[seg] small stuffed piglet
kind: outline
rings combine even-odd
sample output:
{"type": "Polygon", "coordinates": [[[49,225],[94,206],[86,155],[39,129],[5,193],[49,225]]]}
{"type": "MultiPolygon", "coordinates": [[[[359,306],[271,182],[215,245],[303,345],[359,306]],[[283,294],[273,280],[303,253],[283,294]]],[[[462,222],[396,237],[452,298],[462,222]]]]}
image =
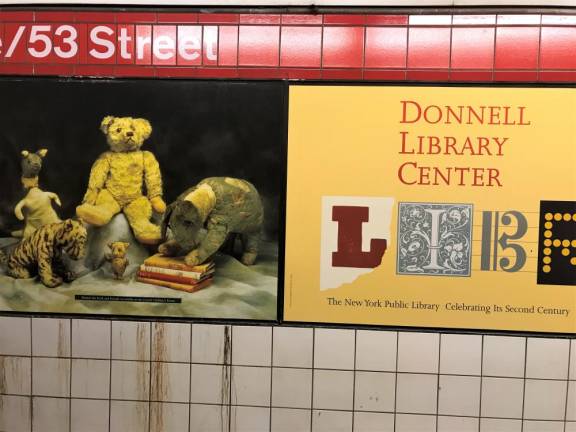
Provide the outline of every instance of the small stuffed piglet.
{"type": "Polygon", "coordinates": [[[125,242],[110,242],[108,246],[112,252],[106,254],[106,260],[110,262],[114,276],[116,280],[122,280],[126,269],[129,264],[129,261],[126,257],[126,252],[130,244],[125,242]]]}

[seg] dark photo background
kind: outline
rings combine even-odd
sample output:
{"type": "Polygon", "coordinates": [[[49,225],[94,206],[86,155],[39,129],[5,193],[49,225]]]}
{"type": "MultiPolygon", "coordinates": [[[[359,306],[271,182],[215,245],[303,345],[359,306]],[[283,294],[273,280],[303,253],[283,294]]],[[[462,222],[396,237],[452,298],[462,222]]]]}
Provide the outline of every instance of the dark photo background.
{"type": "Polygon", "coordinates": [[[0,189],[0,235],[7,236],[11,230],[23,225],[13,214],[14,205],[24,196],[20,181],[21,150],[35,151],[41,148],[49,149],[40,176],[40,188],[59,194],[63,207],[56,210],[61,218],[75,216],[75,206],[80,204],[86,189],[91,166],[100,154],[108,149],[106,138],[99,128],[101,121],[105,115],[143,117],[151,122],[153,133],[141,148],[153,152],[160,163],[164,184],[164,199],[168,204],[187,188],[209,176],[229,176],[250,180],[259,191],[265,204],[265,238],[277,240],[279,232],[279,214],[282,208],[285,165],[285,87],[282,83],[258,82],[124,80],[0,79],[0,189]]]}

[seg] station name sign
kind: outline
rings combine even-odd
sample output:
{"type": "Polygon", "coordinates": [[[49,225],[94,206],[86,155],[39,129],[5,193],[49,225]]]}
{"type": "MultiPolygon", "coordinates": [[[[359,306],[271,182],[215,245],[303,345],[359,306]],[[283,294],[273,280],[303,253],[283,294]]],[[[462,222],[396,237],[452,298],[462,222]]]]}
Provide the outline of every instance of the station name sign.
{"type": "Polygon", "coordinates": [[[126,25],[49,23],[43,24],[23,23],[19,24],[5,24],[4,38],[0,38],[0,60],[31,63],[72,63],[105,64],[109,63],[145,65],[184,65],[189,66],[218,64],[219,27],[198,25],[126,25]]]}

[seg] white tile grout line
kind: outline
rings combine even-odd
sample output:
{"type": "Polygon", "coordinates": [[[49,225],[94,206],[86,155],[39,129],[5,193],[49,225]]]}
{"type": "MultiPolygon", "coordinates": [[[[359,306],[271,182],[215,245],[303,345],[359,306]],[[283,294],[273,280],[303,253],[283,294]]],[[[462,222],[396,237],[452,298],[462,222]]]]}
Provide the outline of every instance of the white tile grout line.
{"type": "Polygon", "coordinates": [[[272,408],[273,404],[272,400],[273,396],[273,366],[274,344],[274,327],[270,327],[271,336],[270,363],[270,393],[269,406],[270,404],[269,411],[269,431],[271,432],[272,428],[272,408]]]}
{"type": "Polygon", "coordinates": [[[29,403],[30,411],[30,432],[33,432],[33,420],[34,416],[33,395],[33,357],[34,353],[33,346],[33,336],[32,321],[32,317],[29,318],[30,330],[30,351],[31,355],[30,364],[30,399],[29,403]]]}
{"type": "Polygon", "coordinates": [[[312,346],[312,360],[311,369],[312,373],[311,380],[311,397],[310,420],[310,431],[312,432],[313,428],[314,408],[314,381],[315,369],[314,371],[315,365],[315,348],[316,332],[316,328],[313,327],[312,330],[313,345],[312,346]]]}
{"type": "Polygon", "coordinates": [[[356,370],[357,364],[357,331],[355,328],[354,333],[354,351],[353,356],[354,354],[353,369],[354,367],[353,376],[352,401],[352,432],[356,431],[355,430],[355,418],[356,406],[355,402],[356,398],[356,382],[357,368],[356,370]]]}
{"type": "MultiPolygon", "coordinates": [[[[441,414],[441,417],[477,419],[479,417],[474,415],[452,414],[441,414]]],[[[404,415],[427,416],[433,416],[435,414],[409,411],[401,411],[397,414],[404,415]]],[[[525,421],[561,423],[565,422],[562,420],[530,418],[525,418],[525,421]]],[[[507,420],[522,421],[522,418],[510,417],[484,416],[483,419],[507,420]]],[[[309,408],[305,408],[293,406],[280,406],[273,405],[272,408],[305,411],[309,411],[309,408]]],[[[394,414],[394,412],[390,411],[357,410],[356,413],[394,414]]],[[[208,402],[195,402],[190,405],[213,406],[229,406],[226,404],[214,403],[208,402]]],[[[39,395],[38,398],[46,399],[67,400],[71,398],[63,396],[54,396],[39,395]]],[[[95,401],[108,401],[108,399],[84,397],[75,397],[74,400],[95,401]]],[[[261,408],[269,408],[268,405],[237,404],[236,407],[261,408]]],[[[167,402],[160,400],[153,400],[154,403],[167,403],[175,405],[188,405],[188,402],[171,401],[167,402]]],[[[353,410],[344,409],[326,408],[321,411],[351,413],[353,410]]],[[[120,399],[113,398],[112,402],[148,402],[148,400],[120,399]]],[[[9,393],[2,396],[25,398],[30,397],[25,394],[13,394],[9,393]]],[[[575,420],[569,420],[565,423],[576,424],[575,420]]]]}
{"type": "Polygon", "coordinates": [[[449,49],[448,70],[448,82],[452,82],[452,59],[453,37],[453,28],[454,30],[453,21],[453,14],[451,14],[450,17],[450,30],[449,49]]]}
{"type": "Polygon", "coordinates": [[[570,370],[571,356],[573,355],[572,350],[572,341],[568,339],[568,368],[567,372],[566,389],[565,412],[564,410],[564,425],[563,432],[566,432],[567,423],[568,407],[569,388],[570,386],[570,370]]]}
{"type": "Polygon", "coordinates": [[[437,400],[436,401],[436,410],[435,421],[436,423],[435,428],[436,432],[438,432],[439,415],[439,411],[440,383],[441,361],[442,338],[442,334],[440,334],[438,338],[439,339],[438,346],[438,364],[437,377],[436,396],[437,400]]]}
{"type": "Polygon", "coordinates": [[[228,406],[228,432],[232,431],[231,430],[232,424],[232,393],[233,371],[232,367],[233,363],[233,336],[234,326],[230,324],[229,331],[230,346],[229,353],[229,380],[228,384],[229,390],[229,398],[227,402],[228,406]]]}
{"type": "MultiPolygon", "coordinates": [[[[110,359],[115,362],[148,363],[160,363],[179,364],[186,365],[190,363],[197,365],[220,366],[224,363],[192,362],[177,361],[145,360],[140,360],[116,358],[110,359]]],[[[72,358],[68,356],[57,357],[53,356],[35,356],[33,357],[25,355],[1,355],[2,357],[11,358],[38,359],[59,359],[63,360],[67,359],[82,360],[93,360],[100,361],[108,359],[89,357],[76,357],[72,358]]],[[[488,375],[482,375],[483,378],[507,379],[512,380],[524,380],[524,376],[488,375]]],[[[443,376],[462,377],[480,377],[480,374],[446,373],[442,373],[443,376]]],[[[566,381],[566,378],[543,378],[531,377],[527,379],[534,381],[566,381]]],[[[391,370],[355,369],[359,372],[386,373],[395,373],[395,370],[391,370]]],[[[426,372],[419,372],[403,371],[399,373],[409,375],[413,374],[418,375],[438,375],[438,373],[426,372]]],[[[339,371],[350,372],[352,369],[326,368],[313,368],[319,371],[339,371]]],[[[271,366],[265,365],[241,364],[236,364],[235,366],[258,368],[268,368],[271,366]]],[[[276,366],[275,364],[274,368],[281,369],[311,369],[306,367],[296,366],[276,366]]],[[[573,378],[569,381],[576,381],[573,378]]]]}
{"type": "Polygon", "coordinates": [[[521,432],[524,432],[524,418],[525,404],[526,382],[527,363],[528,349],[528,338],[524,338],[525,340],[525,357],[524,361],[523,380],[522,404],[521,423],[521,432]]]}
{"type": "Polygon", "coordinates": [[[542,14],[539,14],[539,20],[538,27],[539,31],[538,36],[538,49],[537,54],[536,77],[536,81],[540,83],[541,73],[540,69],[541,65],[541,61],[542,41],[542,14]]]}
{"type": "Polygon", "coordinates": [[[395,372],[394,370],[395,375],[395,379],[394,400],[394,407],[393,428],[394,432],[396,432],[396,421],[397,403],[398,381],[398,364],[399,352],[398,354],[399,346],[399,332],[396,332],[396,351],[395,372]]]}
{"type": "Polygon", "coordinates": [[[113,326],[113,322],[109,320],[110,328],[110,332],[109,330],[110,338],[110,349],[109,372],[109,393],[108,414],[108,431],[112,430],[111,429],[111,415],[112,393],[112,352],[113,326]]]}
{"type": "Polygon", "coordinates": [[[189,324],[190,330],[190,336],[189,340],[190,340],[189,357],[190,363],[189,368],[188,387],[189,385],[188,406],[188,432],[190,432],[192,427],[191,412],[191,400],[192,378],[192,358],[193,336],[193,324],[191,323],[189,324]]]}
{"type": "Polygon", "coordinates": [[[70,323],[70,328],[69,332],[70,342],[70,348],[69,371],[69,392],[68,396],[69,398],[69,402],[68,407],[69,405],[68,422],[69,428],[67,429],[71,432],[72,428],[71,429],[72,424],[71,420],[72,406],[72,367],[73,345],[73,321],[71,318],[70,323]]]}
{"type": "Polygon", "coordinates": [[[151,428],[152,402],[153,397],[152,396],[152,357],[153,359],[152,350],[152,335],[153,331],[152,326],[152,322],[148,323],[149,331],[149,376],[148,400],[148,432],[151,432],[151,428]]]}
{"type": "Polygon", "coordinates": [[[409,18],[406,27],[406,46],[405,53],[403,56],[405,66],[404,75],[404,81],[406,81],[408,76],[409,63],[410,45],[410,32],[411,26],[410,28],[409,18]]]}
{"type": "Polygon", "coordinates": [[[495,79],[496,59],[497,53],[498,29],[497,22],[494,26],[493,38],[494,36],[493,45],[492,66],[490,71],[491,73],[491,80],[493,83],[495,79]]]}
{"type": "Polygon", "coordinates": [[[482,401],[483,379],[483,374],[484,352],[484,335],[482,335],[481,342],[481,356],[480,361],[481,359],[480,368],[480,393],[479,397],[478,416],[478,432],[481,432],[481,428],[482,408],[482,401]]]}

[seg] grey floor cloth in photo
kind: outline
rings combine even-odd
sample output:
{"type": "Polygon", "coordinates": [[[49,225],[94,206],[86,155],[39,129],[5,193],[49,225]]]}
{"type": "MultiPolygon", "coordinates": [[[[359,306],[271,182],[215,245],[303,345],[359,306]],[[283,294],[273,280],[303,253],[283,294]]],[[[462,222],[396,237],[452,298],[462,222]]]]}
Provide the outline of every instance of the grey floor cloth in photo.
{"type": "MultiPolygon", "coordinates": [[[[14,279],[5,275],[5,268],[0,269],[0,311],[80,313],[147,316],[225,318],[268,320],[276,319],[277,291],[278,248],[275,242],[262,242],[259,256],[255,265],[246,267],[234,257],[221,253],[214,255],[216,270],[213,283],[209,287],[194,293],[188,293],[135,281],[137,268],[150,253],[135,242],[123,215],[119,215],[105,228],[90,231],[86,257],[83,262],[70,263],[80,277],[73,282],[54,289],[47,288],[36,279],[14,279]],[[103,256],[109,250],[106,246],[109,241],[127,241],[131,243],[128,253],[130,264],[122,281],[114,280],[109,264],[105,262],[103,256]],[[174,298],[182,299],[181,304],[163,303],[75,300],[76,294],[104,296],[126,296],[174,298]]],[[[0,248],[4,249],[16,242],[14,238],[2,238],[0,242],[0,248]]]]}

